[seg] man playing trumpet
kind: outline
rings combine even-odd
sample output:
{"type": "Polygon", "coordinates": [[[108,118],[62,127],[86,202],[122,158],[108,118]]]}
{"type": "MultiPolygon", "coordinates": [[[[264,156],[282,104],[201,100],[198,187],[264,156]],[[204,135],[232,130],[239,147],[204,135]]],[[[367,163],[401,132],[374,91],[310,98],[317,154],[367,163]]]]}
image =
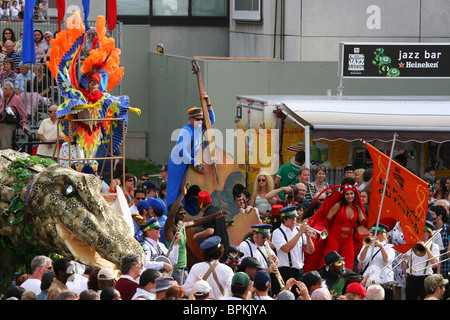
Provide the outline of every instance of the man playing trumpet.
{"type": "Polygon", "coordinates": [[[386,234],[390,228],[383,224],[379,223],[377,228],[376,224],[370,228],[370,236],[364,238],[363,243],[364,245],[358,256],[358,261],[363,265],[363,276],[370,276],[370,281],[375,281],[379,283],[386,283],[394,280],[394,276],[393,272],[385,271],[387,272],[381,272],[386,266],[392,264],[395,258],[395,251],[392,244],[388,243],[386,234]]]}
{"type": "Polygon", "coordinates": [[[281,226],[273,231],[272,241],[277,251],[278,261],[278,268],[285,282],[292,277],[298,281],[302,281],[303,277],[304,251],[309,254],[314,253],[314,244],[308,231],[307,220],[299,227],[296,226],[297,210],[297,206],[288,206],[279,210],[282,222],[281,226]]]}

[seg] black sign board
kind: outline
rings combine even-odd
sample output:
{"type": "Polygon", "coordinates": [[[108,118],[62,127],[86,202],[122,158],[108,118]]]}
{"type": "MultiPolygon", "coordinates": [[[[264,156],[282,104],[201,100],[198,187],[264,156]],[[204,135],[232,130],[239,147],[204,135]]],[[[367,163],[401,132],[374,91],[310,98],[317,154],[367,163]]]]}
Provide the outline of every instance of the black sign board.
{"type": "Polygon", "coordinates": [[[372,43],[341,43],[341,47],[340,76],[345,77],[366,77],[370,78],[375,77],[424,78],[450,78],[450,44],[420,43],[372,43]]]}

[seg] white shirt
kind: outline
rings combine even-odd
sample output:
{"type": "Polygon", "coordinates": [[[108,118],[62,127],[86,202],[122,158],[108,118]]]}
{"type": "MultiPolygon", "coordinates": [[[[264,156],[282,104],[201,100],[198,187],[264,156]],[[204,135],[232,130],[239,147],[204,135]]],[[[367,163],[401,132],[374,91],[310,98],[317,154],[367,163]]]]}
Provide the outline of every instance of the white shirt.
{"type": "MultiPolygon", "coordinates": [[[[407,272],[408,274],[416,276],[420,276],[429,275],[433,274],[433,272],[430,261],[424,262],[429,259],[428,254],[423,255],[425,256],[420,257],[414,254],[414,253],[411,249],[407,252],[411,256],[405,261],[408,263],[407,272]],[[411,267],[412,265],[414,270],[418,270],[424,268],[428,266],[426,269],[418,271],[413,271],[411,267]]],[[[432,242],[428,243],[427,246],[435,258],[438,258],[439,254],[439,246],[432,242]]]]}
{"type": "MultiPolygon", "coordinates": [[[[281,250],[281,247],[294,238],[299,231],[300,230],[296,227],[292,230],[286,227],[282,224],[281,226],[273,231],[272,241],[277,251],[278,267],[290,267],[289,262],[289,257],[288,253],[281,250]],[[283,230],[286,235],[287,239],[287,242],[282,232],[283,230]]],[[[306,246],[306,238],[305,234],[302,234],[293,249],[289,252],[292,260],[292,268],[302,269],[304,264],[303,246],[306,246]]]]}
{"type": "MultiPolygon", "coordinates": [[[[218,281],[221,285],[224,291],[223,296],[218,285],[215,280],[212,272],[206,280],[211,286],[210,298],[217,300],[231,295],[231,286],[232,278],[234,274],[233,270],[228,266],[222,263],[218,263],[214,270],[217,276],[218,281]]],[[[198,274],[205,275],[208,270],[209,270],[210,266],[207,262],[200,262],[193,265],[183,286],[188,296],[190,294],[196,281],[198,274]]],[[[211,266],[214,262],[216,261],[211,261],[211,266]]]]}
{"type": "Polygon", "coordinates": [[[79,294],[83,291],[88,289],[88,284],[87,286],[88,280],[88,278],[80,274],[76,273],[74,276],[72,281],[67,281],[66,284],[69,289],[79,294]]]}
{"type": "Polygon", "coordinates": [[[265,269],[269,267],[270,266],[269,261],[267,257],[267,253],[265,247],[269,250],[270,254],[274,255],[275,254],[266,241],[263,246],[257,246],[254,242],[249,239],[247,239],[239,244],[239,250],[243,255],[242,259],[243,258],[248,257],[252,257],[256,258],[263,267],[265,269]]]}
{"type": "Polygon", "coordinates": [[[156,299],[156,295],[141,288],[137,288],[136,291],[135,295],[131,298],[131,300],[135,300],[137,297],[142,296],[147,296],[151,299],[149,300],[154,300],[156,299]]]}
{"type": "Polygon", "coordinates": [[[40,292],[41,294],[40,284],[41,286],[41,280],[37,279],[33,279],[29,278],[20,285],[20,287],[25,289],[27,291],[33,291],[37,296],[40,292]]]}
{"type": "Polygon", "coordinates": [[[370,280],[374,280],[380,283],[383,283],[394,280],[394,272],[388,272],[391,270],[389,267],[385,268],[382,272],[380,272],[386,265],[390,265],[392,268],[392,263],[395,257],[395,251],[392,244],[388,244],[383,241],[382,244],[388,256],[387,264],[384,263],[383,256],[379,247],[370,247],[367,251],[365,259],[361,262],[361,254],[365,247],[363,246],[360,252],[357,257],[359,262],[363,264],[364,268],[368,265],[370,261],[372,256],[374,255],[371,263],[369,267],[367,267],[363,275],[364,276],[370,275],[370,280]]]}
{"type": "MultiPolygon", "coordinates": [[[[59,128],[59,136],[62,138],[63,134],[57,121],[54,124],[50,118],[46,118],[41,123],[38,130],[38,134],[43,135],[46,140],[52,141],[57,139],[57,132],[59,128]]],[[[53,156],[54,151],[56,144],[51,145],[47,144],[39,144],[36,154],[38,155],[49,156],[49,157],[53,156]]],[[[55,153],[55,157],[59,154],[55,153]]]]}
{"type": "Polygon", "coordinates": [[[129,206],[130,213],[135,213],[139,214],[139,210],[137,208],[135,204],[133,204],[130,208],[129,206]]]}
{"type": "MultiPolygon", "coordinates": [[[[156,241],[146,237],[144,240],[144,250],[146,254],[146,259],[144,267],[147,269],[152,269],[161,270],[164,266],[164,262],[160,262],[150,261],[151,257],[157,254],[162,254],[167,255],[168,250],[164,244],[158,241],[156,241]]],[[[174,245],[172,250],[170,253],[168,258],[171,260],[174,266],[178,261],[179,245],[174,245]]]]}

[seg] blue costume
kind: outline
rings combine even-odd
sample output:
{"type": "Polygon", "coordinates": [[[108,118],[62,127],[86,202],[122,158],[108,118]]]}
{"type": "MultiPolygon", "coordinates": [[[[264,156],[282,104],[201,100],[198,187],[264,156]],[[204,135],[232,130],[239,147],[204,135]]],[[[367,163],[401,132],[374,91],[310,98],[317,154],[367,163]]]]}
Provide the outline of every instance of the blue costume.
{"type": "MultiPolygon", "coordinates": [[[[194,157],[201,150],[202,144],[202,133],[205,128],[203,123],[201,127],[195,128],[189,123],[183,127],[178,137],[176,144],[172,150],[169,158],[166,195],[166,202],[167,206],[176,201],[180,194],[180,186],[186,170],[189,164],[194,165],[196,164],[194,157]]],[[[211,124],[215,122],[214,112],[212,109],[208,111],[211,124]]]]}

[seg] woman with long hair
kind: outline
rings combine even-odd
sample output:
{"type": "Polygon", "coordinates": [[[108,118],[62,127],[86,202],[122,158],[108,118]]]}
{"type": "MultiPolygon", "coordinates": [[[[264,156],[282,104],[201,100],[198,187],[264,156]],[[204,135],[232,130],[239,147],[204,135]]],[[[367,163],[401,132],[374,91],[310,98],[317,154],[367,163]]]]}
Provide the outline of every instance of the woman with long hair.
{"type": "Polygon", "coordinates": [[[41,63],[46,54],[48,50],[48,43],[45,41],[44,36],[41,30],[35,28],[34,33],[35,49],[36,61],[41,63]]]}
{"type": "Polygon", "coordinates": [[[8,28],[3,29],[2,34],[2,38],[0,42],[0,46],[2,47],[2,52],[5,54],[7,54],[5,46],[6,41],[11,40],[13,43],[15,48],[17,42],[15,34],[12,28],[6,27],[8,28]]]}
{"type": "Polygon", "coordinates": [[[269,215],[271,209],[271,205],[266,198],[267,193],[268,193],[274,189],[274,181],[272,177],[268,173],[264,172],[260,172],[257,176],[254,183],[254,191],[251,198],[250,202],[250,206],[256,207],[261,215],[265,216],[269,215]]]}
{"type": "Polygon", "coordinates": [[[440,176],[436,178],[435,185],[435,191],[432,197],[437,200],[441,199],[445,199],[445,197],[444,197],[448,190],[446,188],[446,178],[442,176],[440,176]]]}
{"type": "Polygon", "coordinates": [[[327,214],[326,220],[326,224],[329,225],[328,236],[323,256],[332,251],[338,252],[341,256],[345,257],[344,261],[347,268],[353,271],[354,261],[354,254],[353,231],[357,226],[357,220],[363,225],[367,225],[367,219],[364,213],[360,200],[358,191],[354,184],[347,184],[342,185],[342,192],[341,201],[333,205],[327,214]]]}

